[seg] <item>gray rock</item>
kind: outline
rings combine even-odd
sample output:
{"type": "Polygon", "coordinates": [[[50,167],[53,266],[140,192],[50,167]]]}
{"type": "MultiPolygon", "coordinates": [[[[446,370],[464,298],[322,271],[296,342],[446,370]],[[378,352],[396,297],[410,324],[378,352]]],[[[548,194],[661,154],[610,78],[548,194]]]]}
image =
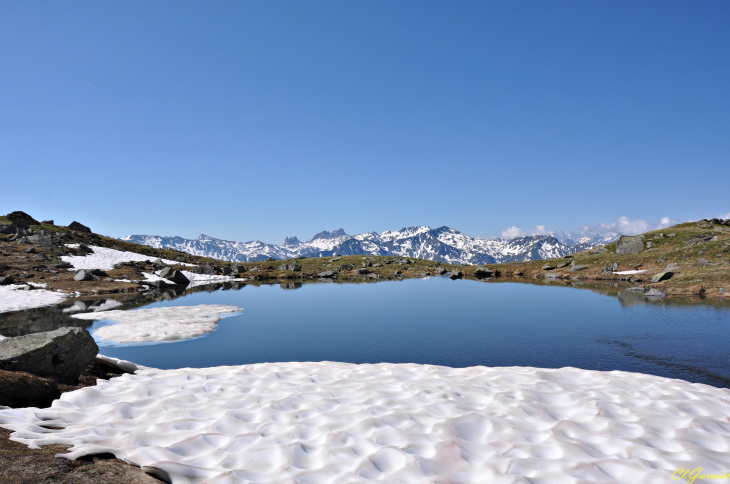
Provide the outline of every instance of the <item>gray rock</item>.
{"type": "Polygon", "coordinates": [[[333,278],[336,274],[335,272],[331,271],[325,271],[318,274],[318,277],[323,278],[333,278]]]}
{"type": "Polygon", "coordinates": [[[97,281],[101,278],[100,277],[95,275],[89,270],[81,270],[77,271],[74,277],[75,282],[76,281],[97,281]]]}
{"type": "Polygon", "coordinates": [[[353,272],[357,274],[367,274],[370,272],[367,268],[363,267],[364,268],[359,268],[354,270],[353,272]]]}
{"type": "Polygon", "coordinates": [[[225,266],[221,268],[222,275],[226,275],[227,276],[231,274],[232,272],[232,270],[230,266],[225,266]]]}
{"type": "Polygon", "coordinates": [[[676,235],[675,233],[671,233],[666,236],[668,237],[675,237],[676,235]]]}
{"type": "Polygon", "coordinates": [[[244,273],[248,271],[247,270],[245,266],[239,265],[236,265],[232,266],[232,271],[234,275],[239,275],[244,273]]]}
{"type": "Polygon", "coordinates": [[[177,284],[188,284],[190,281],[182,272],[177,270],[170,267],[166,267],[161,270],[159,276],[177,284]]]}
{"type": "Polygon", "coordinates": [[[555,269],[555,266],[549,263],[542,265],[542,270],[551,270],[555,269]]]}
{"type": "Polygon", "coordinates": [[[39,225],[39,222],[32,217],[26,213],[21,211],[16,211],[10,213],[6,215],[7,219],[13,224],[19,227],[26,228],[32,225],[39,225]]]}
{"type": "Polygon", "coordinates": [[[697,263],[702,264],[707,264],[710,262],[703,258],[699,258],[697,261],[697,263]]]}
{"type": "Polygon", "coordinates": [[[179,256],[175,258],[175,261],[178,262],[184,262],[185,260],[186,259],[182,256],[179,256]]]}
{"type": "Polygon", "coordinates": [[[8,275],[6,276],[0,276],[0,286],[3,285],[8,285],[13,283],[14,281],[14,279],[12,275],[8,275]]]}
{"type": "MultiPolygon", "coordinates": [[[[480,278],[495,277],[496,273],[492,270],[488,268],[484,267],[478,267],[475,272],[475,277],[480,278]]],[[[439,271],[437,271],[438,275],[439,271]]]]}
{"type": "Polygon", "coordinates": [[[644,249],[644,243],[641,236],[628,236],[622,235],[617,242],[616,253],[625,254],[636,254],[640,252],[644,249]]]}
{"type": "Polygon", "coordinates": [[[587,269],[587,266],[583,265],[573,265],[569,270],[569,272],[574,272],[583,270],[587,269]]]}
{"type": "Polygon", "coordinates": [[[657,263],[664,263],[668,260],[663,258],[661,258],[661,257],[656,260],[657,263]]]}
{"type": "Polygon", "coordinates": [[[9,269],[10,268],[8,264],[6,263],[0,262],[0,272],[3,272],[9,269]]]}
{"type": "Polygon", "coordinates": [[[375,279],[379,278],[379,275],[376,273],[371,273],[367,275],[368,278],[375,279]]]}
{"type": "Polygon", "coordinates": [[[0,340],[0,369],[8,371],[23,371],[37,375],[54,378],[60,381],[73,383],[77,381],[80,374],[94,359],[98,353],[98,347],[87,331],[76,327],[68,328],[0,340]]]}
{"type": "Polygon", "coordinates": [[[550,273],[546,275],[546,280],[559,280],[563,279],[563,276],[559,274],[554,273],[550,273]]]}
{"type": "Polygon", "coordinates": [[[395,271],[393,275],[396,277],[399,277],[403,275],[403,272],[399,270],[395,271]]]}
{"type": "Polygon", "coordinates": [[[651,289],[645,293],[644,296],[648,298],[666,298],[667,294],[663,292],[656,289],[651,289]]]}
{"type": "Polygon", "coordinates": [[[645,290],[644,288],[640,286],[635,286],[637,287],[631,287],[627,289],[627,291],[632,292],[639,292],[643,293],[645,290]]]}
{"type": "Polygon", "coordinates": [[[673,275],[673,273],[671,272],[660,272],[652,277],[651,282],[652,283],[657,283],[661,281],[670,279],[673,275]]]}
{"type": "Polygon", "coordinates": [[[449,276],[452,280],[459,279],[463,277],[463,273],[460,271],[454,271],[456,272],[451,272],[451,274],[449,276]]]}
{"type": "Polygon", "coordinates": [[[219,271],[216,267],[209,264],[205,264],[203,265],[194,267],[191,272],[198,274],[213,275],[217,275],[219,271]]]}
{"type": "Polygon", "coordinates": [[[670,263],[664,268],[662,272],[675,272],[679,271],[679,265],[676,263],[670,263]]]}
{"type": "Polygon", "coordinates": [[[614,262],[612,265],[611,270],[612,268],[612,272],[617,272],[619,269],[619,264],[618,262],[614,262]]]}
{"type": "Polygon", "coordinates": [[[335,257],[329,260],[331,261],[328,262],[333,262],[338,261],[343,259],[340,257],[335,257]]]}
{"type": "Polygon", "coordinates": [[[559,269],[566,267],[570,265],[570,262],[562,262],[555,266],[559,269]]]}
{"type": "Polygon", "coordinates": [[[87,233],[91,233],[92,232],[90,228],[76,221],[74,221],[67,227],[70,229],[79,232],[87,233]]]}
{"type": "Polygon", "coordinates": [[[607,252],[607,250],[609,250],[602,246],[600,246],[595,248],[590,251],[593,254],[598,254],[607,252]]]}
{"type": "Polygon", "coordinates": [[[278,270],[287,271],[292,271],[297,272],[301,271],[301,266],[293,263],[288,263],[290,264],[284,264],[277,267],[278,270]]]}
{"type": "MultiPolygon", "coordinates": [[[[442,268],[437,268],[435,272],[438,275],[443,275],[447,273],[448,272],[446,269],[442,268]]],[[[401,271],[396,271],[399,272],[401,271]]]]}

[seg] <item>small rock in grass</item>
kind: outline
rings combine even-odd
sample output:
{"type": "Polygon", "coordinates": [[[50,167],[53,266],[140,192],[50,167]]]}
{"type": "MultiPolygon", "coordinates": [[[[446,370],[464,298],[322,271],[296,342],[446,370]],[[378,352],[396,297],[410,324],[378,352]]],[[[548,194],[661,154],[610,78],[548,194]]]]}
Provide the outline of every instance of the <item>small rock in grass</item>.
{"type": "Polygon", "coordinates": [[[568,262],[562,262],[555,266],[559,269],[566,267],[571,264],[568,262]]]}
{"type": "Polygon", "coordinates": [[[75,274],[74,279],[76,281],[97,281],[101,278],[100,277],[93,274],[92,273],[91,271],[87,270],[80,270],[75,274]]]}
{"type": "Polygon", "coordinates": [[[551,270],[556,269],[554,268],[556,267],[549,263],[542,265],[542,270],[551,270]]]}
{"type": "Polygon", "coordinates": [[[452,280],[459,279],[463,277],[463,273],[460,271],[454,271],[456,272],[452,272],[449,276],[452,280]]]}
{"type": "Polygon", "coordinates": [[[359,268],[354,270],[353,272],[357,274],[368,274],[370,271],[366,268],[362,267],[364,268],[359,268]]]}
{"type": "Polygon", "coordinates": [[[576,266],[572,266],[569,270],[570,272],[574,272],[583,270],[587,269],[587,266],[583,265],[574,265],[576,266]]]}
{"type": "Polygon", "coordinates": [[[335,276],[335,272],[331,271],[325,271],[318,274],[318,277],[323,278],[331,278],[335,276]]]}
{"type": "Polygon", "coordinates": [[[657,283],[661,281],[670,279],[673,275],[673,273],[671,272],[660,272],[652,277],[651,283],[657,283]]]}
{"type": "Polygon", "coordinates": [[[403,275],[403,272],[399,270],[395,271],[393,275],[396,277],[399,277],[403,275]]]}

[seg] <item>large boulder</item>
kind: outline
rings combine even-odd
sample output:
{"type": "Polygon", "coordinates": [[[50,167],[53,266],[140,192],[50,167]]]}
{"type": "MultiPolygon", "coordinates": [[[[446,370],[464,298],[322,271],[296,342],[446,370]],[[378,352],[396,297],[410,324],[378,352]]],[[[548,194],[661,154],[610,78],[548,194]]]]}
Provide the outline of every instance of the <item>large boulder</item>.
{"type": "Polygon", "coordinates": [[[574,265],[570,267],[569,272],[574,272],[583,270],[587,269],[587,266],[585,265],[574,265]]]}
{"type": "Polygon", "coordinates": [[[31,225],[39,225],[39,222],[32,217],[26,213],[21,211],[16,211],[8,214],[6,217],[11,223],[17,226],[25,228],[29,227],[31,225]]]}
{"type": "Polygon", "coordinates": [[[10,371],[0,370],[0,405],[16,408],[29,407],[45,408],[50,406],[52,402],[60,397],[60,392],[55,382],[47,378],[20,371],[10,371]]]}
{"type": "Polygon", "coordinates": [[[92,232],[90,228],[76,221],[74,221],[67,227],[70,229],[79,232],[87,233],[91,233],[92,232]]]}
{"type": "Polygon", "coordinates": [[[485,267],[478,267],[475,272],[475,276],[478,278],[482,278],[495,277],[496,275],[495,271],[485,267]]]}
{"type": "Polygon", "coordinates": [[[641,236],[628,236],[622,235],[617,242],[616,249],[616,253],[623,254],[636,254],[640,252],[644,249],[644,244],[643,240],[641,236]]]}
{"type": "Polygon", "coordinates": [[[13,371],[25,371],[39,376],[50,377],[63,382],[75,383],[81,373],[94,359],[98,352],[98,346],[88,332],[81,328],[74,328],[65,327],[54,331],[38,333],[0,340],[0,370],[13,371]]]}
{"type": "Polygon", "coordinates": [[[189,284],[189,280],[182,272],[177,270],[170,267],[165,267],[160,272],[159,276],[180,285],[185,284],[189,284]]]}
{"type": "Polygon", "coordinates": [[[323,278],[333,278],[336,274],[335,272],[331,271],[325,271],[318,274],[318,277],[323,278]]]}

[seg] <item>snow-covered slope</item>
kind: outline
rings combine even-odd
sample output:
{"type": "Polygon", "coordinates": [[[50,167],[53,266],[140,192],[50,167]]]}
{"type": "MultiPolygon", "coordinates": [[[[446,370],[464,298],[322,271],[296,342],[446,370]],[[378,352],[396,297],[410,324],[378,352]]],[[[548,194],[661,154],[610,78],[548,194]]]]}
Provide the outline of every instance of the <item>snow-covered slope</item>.
{"type": "Polygon", "coordinates": [[[343,229],[321,232],[302,244],[294,237],[288,239],[289,243],[284,245],[266,244],[260,241],[242,242],[227,241],[202,235],[197,239],[141,235],[129,235],[120,239],[159,248],[172,248],[195,255],[240,262],[264,260],[268,258],[283,259],[340,255],[395,255],[420,258],[458,264],[485,264],[499,262],[511,262],[560,257],[587,249],[600,243],[605,243],[615,239],[595,240],[592,236],[577,240],[569,238],[562,242],[553,235],[524,236],[512,239],[487,239],[473,238],[448,227],[432,228],[426,225],[379,233],[372,232],[353,236],[346,234],[343,229]]]}

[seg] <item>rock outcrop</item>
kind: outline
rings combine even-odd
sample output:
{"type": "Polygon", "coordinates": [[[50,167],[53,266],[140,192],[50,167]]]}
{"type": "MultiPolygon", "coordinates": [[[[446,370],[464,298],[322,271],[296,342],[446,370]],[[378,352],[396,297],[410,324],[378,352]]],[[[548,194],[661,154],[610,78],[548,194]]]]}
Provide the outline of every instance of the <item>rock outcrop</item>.
{"type": "Polygon", "coordinates": [[[66,327],[54,331],[38,333],[0,340],[0,370],[28,372],[40,376],[54,378],[61,382],[75,383],[84,369],[92,362],[98,353],[98,346],[88,332],[84,329],[66,327]]]}

